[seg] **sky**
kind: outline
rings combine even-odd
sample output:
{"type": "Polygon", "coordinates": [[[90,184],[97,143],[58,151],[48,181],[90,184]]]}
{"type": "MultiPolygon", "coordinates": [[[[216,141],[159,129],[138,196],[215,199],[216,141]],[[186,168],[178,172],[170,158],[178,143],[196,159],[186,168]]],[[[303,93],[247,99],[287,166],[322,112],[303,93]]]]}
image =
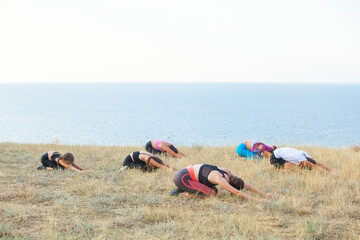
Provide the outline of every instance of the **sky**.
{"type": "Polygon", "coordinates": [[[239,0],[218,1],[210,0],[100,0],[0,0],[0,83],[69,82],[291,82],[339,82],[360,83],[360,1],[354,0],[300,0],[245,1],[239,0]]]}

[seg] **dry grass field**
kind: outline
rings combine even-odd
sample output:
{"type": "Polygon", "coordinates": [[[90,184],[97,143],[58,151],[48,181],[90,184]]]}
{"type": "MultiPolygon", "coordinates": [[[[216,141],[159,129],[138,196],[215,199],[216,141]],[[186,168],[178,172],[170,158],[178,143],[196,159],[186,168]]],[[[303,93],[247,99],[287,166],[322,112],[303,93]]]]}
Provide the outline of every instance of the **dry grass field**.
{"type": "Polygon", "coordinates": [[[137,170],[118,171],[125,156],[132,151],[143,150],[144,147],[40,145],[0,143],[0,239],[7,239],[360,239],[360,152],[354,148],[342,149],[332,149],[294,146],[306,151],[315,159],[334,169],[331,173],[319,170],[275,171],[266,158],[262,161],[246,160],[236,157],[235,147],[208,147],[196,146],[179,148],[190,155],[185,159],[176,159],[163,156],[163,160],[179,169],[192,164],[207,163],[231,169],[246,181],[263,190],[279,196],[271,203],[246,202],[220,188],[218,196],[205,199],[189,199],[182,197],[169,196],[169,192],[176,188],[171,179],[175,172],[159,170],[148,174],[137,170]],[[50,150],[75,153],[75,162],[92,171],[80,173],[65,171],[37,171],[41,155],[50,150]]]}

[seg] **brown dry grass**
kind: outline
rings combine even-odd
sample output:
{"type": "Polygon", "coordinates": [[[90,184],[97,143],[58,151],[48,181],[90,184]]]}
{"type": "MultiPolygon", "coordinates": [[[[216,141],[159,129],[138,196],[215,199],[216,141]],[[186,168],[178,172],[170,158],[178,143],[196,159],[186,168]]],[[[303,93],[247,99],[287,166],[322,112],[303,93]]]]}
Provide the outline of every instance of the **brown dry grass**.
{"type": "Polygon", "coordinates": [[[359,152],[360,150],[360,146],[356,145],[355,145],[350,148],[356,152],[359,152]]]}
{"type": "Polygon", "coordinates": [[[196,163],[207,163],[229,168],[233,170],[246,181],[268,192],[279,195],[279,198],[272,203],[262,203],[246,202],[220,189],[218,196],[207,199],[186,199],[179,197],[172,197],[167,194],[175,187],[172,181],[173,171],[161,171],[145,173],[133,169],[123,173],[118,171],[125,156],[132,151],[144,149],[141,147],[120,147],[39,145],[2,143],[0,149],[0,238],[7,239],[358,239],[360,234],[360,153],[352,149],[333,149],[301,147],[316,159],[334,169],[333,173],[314,170],[282,171],[276,172],[267,161],[248,161],[237,158],[234,153],[236,147],[204,147],[198,146],[180,148],[191,156],[185,159],[163,158],[178,169],[196,163]],[[92,170],[86,173],[76,173],[65,171],[48,172],[36,170],[41,155],[48,150],[69,151],[74,153],[78,164],[92,170]]]}

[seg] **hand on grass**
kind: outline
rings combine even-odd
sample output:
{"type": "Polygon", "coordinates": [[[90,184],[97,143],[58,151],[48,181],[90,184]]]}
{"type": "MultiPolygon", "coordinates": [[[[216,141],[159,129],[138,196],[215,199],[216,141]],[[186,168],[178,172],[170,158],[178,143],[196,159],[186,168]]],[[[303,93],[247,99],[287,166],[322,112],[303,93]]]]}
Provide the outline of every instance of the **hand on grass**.
{"type": "Polygon", "coordinates": [[[278,197],[270,193],[266,193],[265,196],[266,194],[266,198],[273,198],[278,197]]]}

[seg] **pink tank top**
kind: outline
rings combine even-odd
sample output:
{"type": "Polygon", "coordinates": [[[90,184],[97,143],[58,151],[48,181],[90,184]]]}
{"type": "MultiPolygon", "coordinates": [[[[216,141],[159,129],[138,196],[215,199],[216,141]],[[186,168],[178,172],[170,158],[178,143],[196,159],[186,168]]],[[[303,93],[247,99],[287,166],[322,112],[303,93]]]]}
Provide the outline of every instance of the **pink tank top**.
{"type": "Polygon", "coordinates": [[[162,143],[163,143],[168,146],[170,146],[170,144],[162,140],[155,140],[154,147],[156,150],[163,151],[160,147],[159,145],[162,143]]]}

